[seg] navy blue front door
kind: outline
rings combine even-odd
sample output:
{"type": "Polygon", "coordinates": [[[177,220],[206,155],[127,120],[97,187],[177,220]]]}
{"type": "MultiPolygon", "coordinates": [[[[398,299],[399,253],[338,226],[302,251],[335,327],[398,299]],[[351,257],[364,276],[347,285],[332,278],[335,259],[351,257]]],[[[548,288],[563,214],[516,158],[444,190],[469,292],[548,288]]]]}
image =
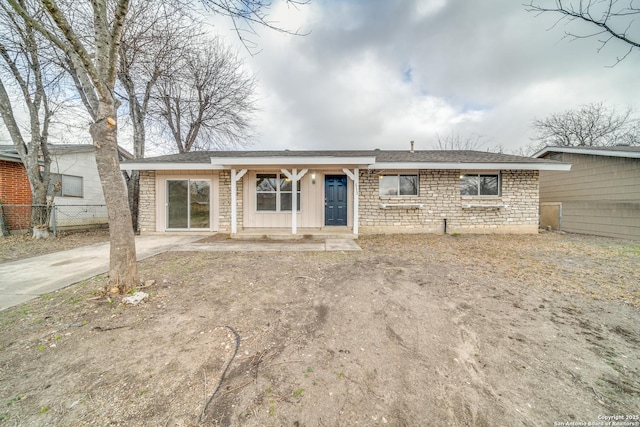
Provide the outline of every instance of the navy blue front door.
{"type": "Polygon", "coordinates": [[[347,226],[347,177],[340,175],[327,175],[325,178],[325,225],[330,226],[347,226]]]}

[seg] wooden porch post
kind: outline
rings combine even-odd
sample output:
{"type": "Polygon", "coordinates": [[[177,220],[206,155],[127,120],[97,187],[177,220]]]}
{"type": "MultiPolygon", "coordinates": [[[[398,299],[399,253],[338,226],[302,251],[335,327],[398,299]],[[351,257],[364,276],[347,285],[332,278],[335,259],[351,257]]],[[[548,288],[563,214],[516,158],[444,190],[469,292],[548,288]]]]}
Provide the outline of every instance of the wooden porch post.
{"type": "Polygon", "coordinates": [[[284,169],[281,170],[284,175],[292,181],[292,233],[293,235],[297,234],[297,185],[299,180],[306,174],[308,170],[304,168],[298,175],[295,167],[290,174],[288,170],[284,169]]]}
{"type": "Polygon", "coordinates": [[[355,168],[353,172],[346,168],[344,168],[343,171],[353,182],[353,198],[354,196],[353,205],[353,234],[357,236],[358,235],[359,211],[359,168],[355,168]]]}

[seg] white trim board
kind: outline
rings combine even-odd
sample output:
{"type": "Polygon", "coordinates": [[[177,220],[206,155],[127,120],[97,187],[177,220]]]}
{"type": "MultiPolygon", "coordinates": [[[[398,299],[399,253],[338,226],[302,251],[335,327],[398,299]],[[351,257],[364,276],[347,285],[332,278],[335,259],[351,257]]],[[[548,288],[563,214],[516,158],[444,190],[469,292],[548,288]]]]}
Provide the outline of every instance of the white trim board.
{"type": "Polygon", "coordinates": [[[593,148],[565,147],[546,147],[536,153],[531,157],[539,158],[548,153],[565,153],[589,155],[632,158],[640,158],[640,151],[609,150],[593,148]]]}
{"type": "Polygon", "coordinates": [[[413,169],[430,170],[544,170],[567,171],[571,170],[571,164],[565,163],[469,163],[447,162],[414,162],[410,163],[390,162],[384,163],[376,163],[368,166],[368,170],[376,170],[380,169],[397,170],[413,169]]]}
{"type": "Polygon", "coordinates": [[[214,165],[207,163],[179,163],[173,162],[151,163],[142,162],[136,163],[126,162],[128,163],[120,163],[120,170],[222,170],[226,169],[219,165],[214,165]]]}

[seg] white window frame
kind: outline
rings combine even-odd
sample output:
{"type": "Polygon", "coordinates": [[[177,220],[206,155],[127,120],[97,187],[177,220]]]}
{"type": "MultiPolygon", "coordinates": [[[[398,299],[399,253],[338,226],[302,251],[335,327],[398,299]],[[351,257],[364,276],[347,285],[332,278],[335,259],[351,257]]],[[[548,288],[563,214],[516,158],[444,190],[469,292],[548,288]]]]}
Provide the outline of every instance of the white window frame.
{"type": "Polygon", "coordinates": [[[168,177],[164,180],[165,192],[165,216],[164,220],[165,224],[165,230],[171,231],[212,230],[213,214],[212,205],[213,195],[212,180],[209,178],[187,177],[168,177]],[[173,228],[169,227],[169,181],[187,181],[187,186],[188,190],[187,195],[187,204],[188,208],[187,217],[187,228],[173,228]],[[191,194],[190,190],[192,181],[203,181],[208,182],[209,190],[209,227],[202,228],[196,227],[191,227],[191,194]]]}
{"type": "Polygon", "coordinates": [[[420,180],[419,173],[404,173],[390,174],[387,173],[379,175],[379,197],[418,197],[420,192],[419,188],[420,186],[420,180]],[[406,176],[415,177],[416,181],[416,194],[400,194],[400,177],[404,177],[406,176]],[[386,177],[396,177],[397,181],[396,194],[381,194],[381,181],[386,177]]]}
{"type": "Polygon", "coordinates": [[[56,193],[56,197],[84,198],[84,178],[81,176],[70,175],[58,173],[51,173],[50,178],[49,193],[52,193],[53,186],[58,182],[62,183],[60,192],[56,193]],[[65,192],[65,181],[69,182],[67,181],[70,179],[80,179],[80,190],[81,194],[77,195],[69,194],[65,192]],[[57,176],[60,179],[56,179],[57,176]]]}
{"type": "Polygon", "coordinates": [[[460,176],[460,193],[461,197],[489,198],[501,197],[502,183],[501,176],[501,172],[492,172],[488,173],[462,173],[460,176]],[[480,194],[481,189],[480,180],[481,177],[497,177],[498,183],[498,189],[497,194],[480,194]],[[477,194],[462,194],[462,182],[465,177],[477,177],[478,179],[477,194]]]}
{"type": "MultiPolygon", "coordinates": [[[[254,185],[255,193],[255,210],[257,214],[268,213],[290,213],[292,209],[284,210],[281,209],[281,194],[292,194],[292,191],[281,190],[281,182],[288,179],[284,174],[277,172],[260,172],[256,173],[256,177],[254,185]],[[258,191],[257,186],[257,182],[260,175],[275,175],[276,183],[276,188],[274,192],[266,191],[258,191]],[[276,197],[276,210],[258,210],[258,194],[273,194],[275,193],[276,197]]],[[[301,204],[302,200],[301,193],[300,182],[298,182],[297,189],[297,194],[300,195],[297,204],[297,212],[301,212],[301,204]]]]}

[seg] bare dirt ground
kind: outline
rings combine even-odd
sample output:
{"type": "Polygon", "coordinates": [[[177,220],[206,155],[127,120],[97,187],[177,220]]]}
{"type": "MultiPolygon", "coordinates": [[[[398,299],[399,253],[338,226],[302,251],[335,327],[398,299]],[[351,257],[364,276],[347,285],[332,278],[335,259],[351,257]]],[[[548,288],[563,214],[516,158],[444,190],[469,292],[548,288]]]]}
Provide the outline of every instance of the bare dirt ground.
{"type": "Polygon", "coordinates": [[[617,422],[640,422],[640,244],[629,242],[573,235],[545,234],[533,236],[380,236],[359,238],[360,252],[170,252],[140,262],[141,277],[157,283],[144,289],[150,296],[146,303],[131,307],[96,296],[105,278],[96,278],[0,313],[0,425],[67,426],[192,426],[196,425],[307,426],[389,425],[394,426],[552,426],[562,422],[607,422],[604,417],[623,416],[617,422]]]}

